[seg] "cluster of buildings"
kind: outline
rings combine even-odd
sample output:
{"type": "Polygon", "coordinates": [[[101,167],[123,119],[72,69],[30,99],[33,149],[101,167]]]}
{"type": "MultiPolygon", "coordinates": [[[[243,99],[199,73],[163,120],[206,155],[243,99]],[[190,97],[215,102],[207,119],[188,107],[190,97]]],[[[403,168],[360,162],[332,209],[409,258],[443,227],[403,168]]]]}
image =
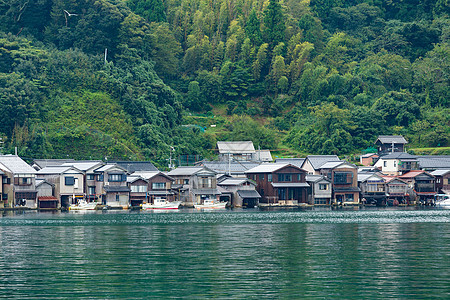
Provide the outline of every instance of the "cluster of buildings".
{"type": "Polygon", "coordinates": [[[305,158],[286,158],[273,160],[269,150],[255,150],[252,142],[217,142],[217,149],[219,153],[218,161],[199,161],[193,166],[179,167],[163,173],[150,162],[116,161],[112,162],[63,160],[36,160],[30,165],[16,155],[0,155],[0,208],[24,207],[42,209],[57,209],[78,203],[80,199],[90,202],[96,202],[107,207],[116,208],[138,207],[144,203],[152,203],[155,199],[180,200],[187,208],[211,199],[226,202],[233,207],[317,205],[402,204],[431,203],[437,193],[450,193],[450,156],[414,156],[403,151],[407,140],[400,136],[380,136],[375,143],[379,152],[360,156],[362,167],[343,160],[335,155],[310,155],[305,158]]]}

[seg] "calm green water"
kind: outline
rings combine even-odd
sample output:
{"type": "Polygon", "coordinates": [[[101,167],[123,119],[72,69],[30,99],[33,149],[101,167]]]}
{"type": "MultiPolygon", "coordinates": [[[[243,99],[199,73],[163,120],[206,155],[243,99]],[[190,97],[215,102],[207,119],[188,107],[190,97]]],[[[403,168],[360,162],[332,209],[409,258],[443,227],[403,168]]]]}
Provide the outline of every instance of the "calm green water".
{"type": "Polygon", "coordinates": [[[19,214],[5,213],[0,219],[0,298],[83,299],[90,298],[111,299],[172,298],[195,299],[204,298],[231,299],[378,299],[382,298],[409,299],[450,299],[450,210],[374,210],[308,211],[263,211],[251,210],[208,212],[181,211],[166,213],[139,212],[40,213],[32,212],[19,214]]]}

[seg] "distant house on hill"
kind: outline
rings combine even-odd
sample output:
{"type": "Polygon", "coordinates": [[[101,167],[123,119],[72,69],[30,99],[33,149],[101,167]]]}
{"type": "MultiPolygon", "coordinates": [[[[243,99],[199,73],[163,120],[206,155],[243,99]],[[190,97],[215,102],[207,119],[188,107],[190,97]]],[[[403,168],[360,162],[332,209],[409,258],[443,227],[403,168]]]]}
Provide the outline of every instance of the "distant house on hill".
{"type": "Polygon", "coordinates": [[[380,135],[377,139],[374,144],[376,145],[378,150],[378,154],[381,155],[393,152],[405,152],[405,145],[408,143],[404,137],[400,135],[380,135]]]}
{"type": "Polygon", "coordinates": [[[217,141],[217,148],[219,152],[219,160],[226,161],[230,160],[241,161],[251,161],[270,162],[273,160],[271,154],[269,150],[255,150],[254,145],[252,141],[217,141]]]}
{"type": "Polygon", "coordinates": [[[379,157],[379,155],[375,153],[369,153],[360,156],[360,163],[364,166],[372,166],[376,161],[379,157]]]}
{"type": "Polygon", "coordinates": [[[381,156],[377,161],[374,166],[381,170],[383,174],[388,175],[396,176],[401,175],[411,170],[418,170],[418,161],[417,156],[412,155],[404,152],[393,152],[395,153],[390,153],[386,155],[381,156]]]}

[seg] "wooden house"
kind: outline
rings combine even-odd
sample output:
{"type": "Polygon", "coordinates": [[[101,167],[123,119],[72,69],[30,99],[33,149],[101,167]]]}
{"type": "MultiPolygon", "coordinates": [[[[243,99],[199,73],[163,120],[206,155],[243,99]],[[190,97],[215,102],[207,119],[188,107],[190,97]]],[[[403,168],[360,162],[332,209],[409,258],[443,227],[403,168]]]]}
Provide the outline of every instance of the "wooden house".
{"type": "Polygon", "coordinates": [[[405,152],[405,145],[408,143],[404,137],[400,135],[380,135],[377,139],[374,144],[375,144],[378,150],[378,155],[383,155],[388,153],[399,152],[405,152]]]}
{"type": "Polygon", "coordinates": [[[395,200],[398,204],[409,204],[408,183],[396,177],[392,176],[382,176],[385,181],[386,185],[386,201],[390,201],[395,204],[395,200]]]}
{"type": "Polygon", "coordinates": [[[320,174],[326,177],[331,181],[333,189],[333,202],[340,205],[351,204],[360,204],[359,197],[360,189],[358,188],[357,173],[357,167],[354,165],[344,161],[336,161],[334,162],[330,162],[323,164],[320,168],[320,174]]]}
{"type": "Polygon", "coordinates": [[[331,181],[327,178],[321,175],[306,175],[306,182],[311,186],[308,189],[308,203],[315,205],[330,205],[332,197],[332,186],[331,181]]]}
{"type": "Polygon", "coordinates": [[[423,204],[430,204],[434,202],[434,197],[436,194],[435,177],[429,173],[425,171],[421,170],[414,170],[406,173],[398,177],[400,179],[408,183],[409,187],[413,190],[410,193],[411,200],[418,201],[423,204]]]}
{"type": "Polygon", "coordinates": [[[147,203],[148,197],[148,181],[145,179],[139,176],[127,176],[127,184],[130,189],[130,193],[129,198],[131,207],[138,207],[142,205],[143,203],[147,203]]]}
{"type": "Polygon", "coordinates": [[[162,172],[158,171],[149,172],[145,171],[144,172],[140,171],[141,172],[136,172],[131,175],[137,176],[136,175],[141,177],[147,181],[147,197],[143,203],[154,203],[155,198],[164,199],[170,202],[174,201],[176,196],[172,188],[172,185],[175,179],[162,172]]]}
{"type": "MultiPolygon", "coordinates": [[[[231,197],[232,198],[228,200],[232,207],[253,207],[258,206],[260,197],[259,193],[256,190],[256,183],[246,178],[228,178],[218,183],[218,187],[222,188],[226,191],[221,191],[222,195],[227,194],[228,191],[231,197]]],[[[223,200],[221,195],[221,201],[225,200],[223,200]]]]}
{"type": "Polygon", "coordinates": [[[308,155],[301,165],[301,168],[311,175],[321,175],[320,170],[321,166],[328,162],[332,162],[341,161],[338,156],[334,155],[308,155]]]}
{"type": "Polygon", "coordinates": [[[30,166],[17,155],[0,155],[0,168],[2,180],[2,186],[0,208],[10,208],[16,206],[24,206],[32,208],[37,208],[37,193],[35,183],[36,170],[30,166]]]}
{"type": "Polygon", "coordinates": [[[55,185],[51,183],[44,179],[38,179],[37,177],[36,181],[37,199],[37,208],[40,209],[58,209],[59,207],[60,202],[54,195],[54,193],[55,185]]]}
{"type": "Polygon", "coordinates": [[[380,205],[386,203],[386,190],[385,179],[381,176],[375,173],[358,173],[357,178],[358,176],[358,185],[361,191],[360,194],[362,202],[370,204],[376,204],[380,205]]]}
{"type": "Polygon", "coordinates": [[[167,173],[167,175],[175,180],[174,189],[177,190],[180,200],[184,206],[192,207],[195,204],[203,204],[205,200],[220,200],[220,192],[217,188],[217,181],[216,177],[217,173],[205,167],[179,167],[167,173]]]}
{"type": "Polygon", "coordinates": [[[307,189],[309,185],[306,181],[306,171],[296,166],[289,164],[263,164],[247,171],[246,172],[248,178],[256,182],[256,191],[261,195],[260,205],[267,205],[294,206],[307,203],[307,189]]]}
{"type": "Polygon", "coordinates": [[[444,169],[440,170],[436,170],[430,173],[430,174],[434,176],[436,180],[436,190],[438,193],[445,194],[449,194],[450,196],[450,169],[444,169]]]}

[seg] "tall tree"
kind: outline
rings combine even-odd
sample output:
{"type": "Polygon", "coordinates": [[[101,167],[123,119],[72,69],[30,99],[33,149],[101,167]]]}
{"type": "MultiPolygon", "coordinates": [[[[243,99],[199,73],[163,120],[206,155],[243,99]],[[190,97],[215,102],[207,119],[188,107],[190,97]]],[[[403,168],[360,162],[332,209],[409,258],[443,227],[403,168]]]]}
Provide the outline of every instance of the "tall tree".
{"type": "Polygon", "coordinates": [[[285,40],[285,30],[286,28],[282,8],[278,1],[279,0],[270,0],[269,4],[264,12],[264,32],[263,30],[264,41],[269,44],[271,49],[277,45],[285,40]]]}

